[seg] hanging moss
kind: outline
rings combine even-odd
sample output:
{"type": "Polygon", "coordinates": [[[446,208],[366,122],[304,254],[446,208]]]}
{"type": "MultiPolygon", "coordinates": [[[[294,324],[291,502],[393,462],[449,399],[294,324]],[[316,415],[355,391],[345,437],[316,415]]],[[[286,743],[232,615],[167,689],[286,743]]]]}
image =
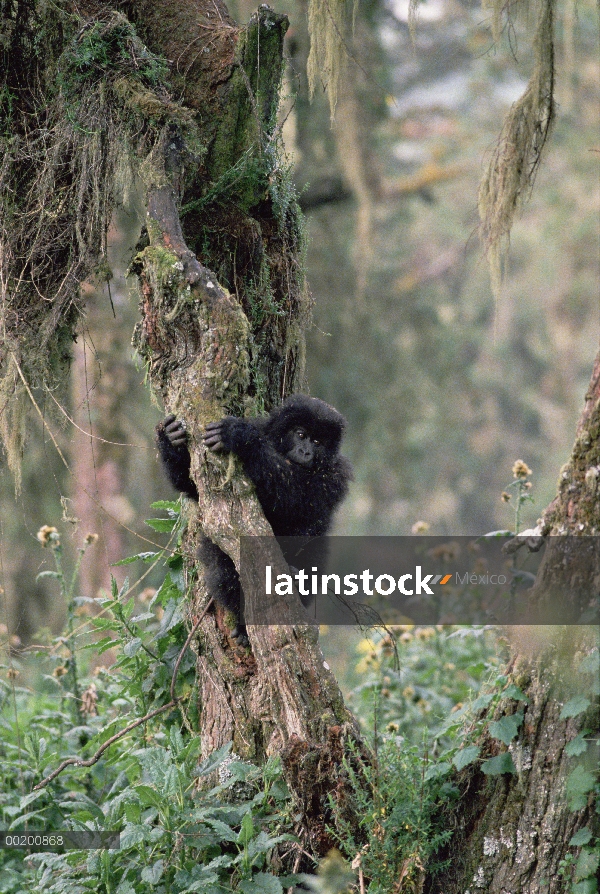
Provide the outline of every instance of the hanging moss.
{"type": "MultiPolygon", "coordinates": [[[[17,0],[16,6],[4,4],[0,13],[3,39],[0,55],[7,64],[0,72],[0,191],[0,226],[2,282],[0,369],[1,431],[16,476],[23,439],[25,381],[32,386],[54,389],[65,381],[70,361],[70,350],[83,309],[79,283],[95,275],[101,281],[111,276],[106,260],[106,234],[114,204],[125,199],[136,173],[152,188],[167,184],[171,177],[162,154],[163,136],[178,133],[188,184],[178,181],[183,190],[182,226],[188,245],[240,302],[251,322],[254,353],[250,392],[272,407],[288,389],[301,387],[303,356],[301,330],[292,340],[287,330],[292,322],[307,319],[310,303],[299,258],[303,237],[296,197],[283,156],[276,116],[282,75],[282,46],[288,20],[263,5],[244,30],[225,26],[236,57],[226,55],[217,73],[223,96],[223,115],[206,129],[202,110],[185,108],[172,100],[167,88],[168,66],[140,40],[132,23],[112,9],[87,23],[35,0],[17,0]]],[[[173,258],[158,258],[158,270],[169,278],[173,258]]]]}
{"type": "Polygon", "coordinates": [[[148,50],[137,37],[134,27],[121,14],[115,13],[105,21],[90,22],[81,29],[76,38],[68,45],[59,62],[57,82],[66,99],[75,98],[82,87],[104,80],[113,80],[128,75],[141,85],[160,88],[168,76],[168,67],[165,61],[148,50]]]}
{"type": "MultiPolygon", "coordinates": [[[[82,310],[80,282],[95,275],[103,280],[111,276],[106,260],[106,236],[114,204],[125,197],[132,180],[132,147],[149,150],[169,121],[188,124],[190,114],[172,101],[161,81],[167,70],[162,60],[147,51],[130,23],[121,15],[110,11],[106,19],[85,24],[67,16],[58,23],[54,13],[48,20],[46,7],[23,3],[30,19],[18,39],[12,22],[13,43],[0,79],[3,118],[0,128],[0,241],[2,245],[0,324],[3,338],[0,353],[0,430],[17,485],[22,446],[25,388],[21,374],[31,387],[55,388],[63,383],[70,365],[71,349],[82,310]],[[15,92],[14,83],[25,85],[15,92]]],[[[0,22],[5,32],[11,24],[11,9],[4,5],[0,22]]]]}
{"type": "Polygon", "coordinates": [[[340,80],[345,70],[347,55],[346,36],[351,25],[353,26],[359,0],[324,0],[309,0],[308,11],[308,26],[310,38],[310,50],[307,65],[307,72],[311,99],[317,87],[321,85],[327,90],[332,120],[334,118],[340,80]]]}
{"type": "MultiPolygon", "coordinates": [[[[479,188],[479,205],[482,236],[489,260],[494,294],[499,294],[502,277],[502,265],[515,215],[529,194],[554,117],[554,0],[537,0],[536,25],[533,43],[533,71],[525,92],[511,108],[505,119],[499,141],[479,188]]],[[[500,15],[505,6],[502,0],[494,0],[491,4],[494,14],[494,30],[499,31],[500,15]]]]}

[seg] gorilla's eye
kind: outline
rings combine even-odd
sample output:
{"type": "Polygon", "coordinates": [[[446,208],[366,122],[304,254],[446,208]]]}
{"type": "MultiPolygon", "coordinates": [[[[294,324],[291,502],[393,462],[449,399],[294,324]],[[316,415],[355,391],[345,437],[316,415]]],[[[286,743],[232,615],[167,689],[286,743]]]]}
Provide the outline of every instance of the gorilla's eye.
{"type": "Polygon", "coordinates": [[[304,429],[300,428],[296,430],[296,433],[299,439],[304,440],[307,436],[307,434],[304,429]]]}

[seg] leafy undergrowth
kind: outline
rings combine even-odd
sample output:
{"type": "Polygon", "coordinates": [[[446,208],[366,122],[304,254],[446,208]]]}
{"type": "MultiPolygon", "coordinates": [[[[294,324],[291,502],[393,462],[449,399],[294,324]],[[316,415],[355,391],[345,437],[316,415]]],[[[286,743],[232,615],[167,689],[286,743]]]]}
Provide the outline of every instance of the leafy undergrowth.
{"type": "MultiPolygon", "coordinates": [[[[37,537],[51,551],[54,568],[41,573],[54,579],[68,608],[65,633],[20,653],[10,641],[0,655],[0,822],[6,836],[0,852],[0,894],[17,894],[25,890],[64,894],[196,894],[282,894],[298,889],[328,894],[359,891],[375,894],[420,891],[424,878],[442,867],[435,854],[448,842],[449,817],[460,796],[455,775],[474,762],[488,775],[516,773],[508,747],[518,737],[527,697],[499,671],[503,647],[492,630],[480,628],[404,627],[372,633],[358,643],[357,660],[351,668],[349,699],[373,748],[373,760],[366,766],[357,753],[347,767],[363,824],[357,838],[332,803],[334,825],[329,832],[338,846],[317,866],[302,864],[317,874],[293,875],[307,851],[295,834],[302,809],[290,796],[277,757],[260,767],[244,762],[228,744],[209,756],[200,754],[195,654],[187,646],[185,574],[178,552],[147,553],[134,558],[165,566],[162,586],[135,599],[127,582],[101,599],[89,600],[77,596],[79,567],[94,537],[86,538],[73,571],[64,569],[60,533],[46,525],[37,537]],[[120,834],[119,847],[86,850],[81,841],[59,844],[57,834],[110,832],[120,834]],[[501,742],[502,753],[491,759],[479,751],[482,734],[501,742]],[[490,712],[507,698],[517,706],[511,714],[492,721],[490,712]],[[96,664],[102,652],[111,655],[110,667],[96,664]],[[26,835],[33,836],[27,848],[14,846],[26,835]],[[55,836],[44,849],[44,836],[55,836]]],[[[152,527],[178,538],[181,528],[178,503],[158,503],[168,518],[149,520],[152,527]]],[[[588,796],[594,780],[574,778],[571,787],[580,799],[588,796]]],[[[591,855],[592,832],[583,829],[572,843],[591,855]]],[[[582,698],[564,706],[565,717],[586,711],[590,702],[582,698]]],[[[581,667],[590,676],[597,667],[597,650],[581,667]]],[[[591,882],[592,862],[576,876],[591,882]]],[[[577,748],[575,756],[586,748],[583,731],[577,748]]]]}

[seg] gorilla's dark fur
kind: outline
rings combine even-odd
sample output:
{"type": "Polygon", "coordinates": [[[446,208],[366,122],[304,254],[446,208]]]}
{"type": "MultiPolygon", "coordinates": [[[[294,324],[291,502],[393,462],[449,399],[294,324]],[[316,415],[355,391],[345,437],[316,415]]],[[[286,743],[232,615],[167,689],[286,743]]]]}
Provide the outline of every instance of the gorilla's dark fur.
{"type": "MultiPolygon", "coordinates": [[[[204,435],[205,444],[210,450],[233,452],[242,460],[245,472],[255,486],[258,499],[275,535],[279,537],[321,537],[327,533],[335,510],[346,495],[352,471],[349,461],[338,453],[346,421],[339,412],[319,399],[297,394],[289,397],[267,417],[250,419],[227,417],[208,426],[204,435]]],[[[207,537],[203,537],[198,555],[205,568],[205,581],[209,595],[235,615],[238,625],[233,635],[241,641],[246,641],[241,615],[241,594],[239,577],[231,559],[207,537]]],[[[190,458],[183,424],[170,415],[157,428],[157,440],[163,463],[173,486],[198,501],[198,492],[190,476],[190,458]]]]}

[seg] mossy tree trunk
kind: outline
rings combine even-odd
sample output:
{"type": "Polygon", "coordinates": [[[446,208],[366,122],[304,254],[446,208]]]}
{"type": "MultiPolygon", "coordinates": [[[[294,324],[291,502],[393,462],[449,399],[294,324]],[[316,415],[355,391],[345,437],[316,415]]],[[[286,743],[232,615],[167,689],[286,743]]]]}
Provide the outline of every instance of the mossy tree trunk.
{"type": "MultiPolygon", "coordinates": [[[[498,775],[485,775],[473,765],[457,776],[462,796],[455,813],[456,829],[447,851],[450,867],[440,876],[428,879],[425,889],[429,894],[507,894],[559,894],[596,892],[597,857],[592,850],[600,832],[594,777],[597,770],[597,741],[593,737],[598,728],[597,667],[591,660],[599,647],[597,627],[573,626],[507,628],[507,634],[514,656],[507,670],[507,694],[482,721],[486,732],[478,740],[483,758],[505,755],[512,770],[498,775]],[[522,714],[516,735],[507,745],[491,735],[487,722],[522,714]]],[[[560,472],[558,496],[545,511],[541,528],[547,539],[545,556],[529,599],[548,610],[548,600],[560,598],[560,605],[586,613],[591,597],[597,600],[598,590],[589,584],[600,579],[600,552],[598,545],[600,519],[600,355],[597,356],[570,460],[560,472]]]]}
{"type": "MultiPolygon", "coordinates": [[[[237,27],[220,0],[157,0],[103,5],[92,0],[50,8],[31,0],[19,0],[15,7],[3,7],[5,113],[11,126],[21,119],[22,139],[31,141],[32,127],[45,128],[24,156],[6,126],[5,182],[22,180],[14,205],[4,207],[0,229],[11,249],[3,265],[5,335],[2,388],[16,399],[27,391],[27,379],[53,385],[60,377],[60,363],[50,363],[23,336],[25,318],[58,351],[74,334],[84,305],[77,283],[96,268],[102,276],[106,228],[128,165],[144,195],[146,222],[132,268],[139,278],[141,319],[133,341],[146,363],[149,380],[167,409],[186,420],[199,503],[188,506],[189,524],[184,546],[190,590],[189,615],[193,621],[207,602],[196,574],[196,544],[202,530],[239,563],[239,536],[271,533],[257,501],[237,462],[205,453],[200,436],[204,425],[226,413],[253,414],[267,410],[303,384],[303,328],[310,315],[310,300],[303,280],[301,222],[276,123],[287,19],[263,5],[245,28],[237,27]],[[41,207],[42,221],[32,236],[31,221],[41,207]],[[52,265],[45,257],[54,234],[52,265]]],[[[329,793],[343,800],[348,791],[341,762],[359,733],[322,655],[313,628],[300,625],[249,628],[252,652],[238,648],[229,638],[219,609],[205,616],[198,638],[201,735],[204,755],[232,739],[237,754],[262,763],[268,754],[281,754],[288,781],[300,804],[306,848],[321,855],[332,845],[326,828],[329,793]]],[[[273,540],[256,547],[243,579],[248,590],[261,590],[260,562],[281,566],[281,557],[273,540]]],[[[20,442],[13,439],[11,450],[16,461],[20,442]]]]}
{"type": "MultiPolygon", "coordinates": [[[[203,63],[204,91],[196,97],[186,81],[185,100],[197,111],[195,122],[201,150],[199,164],[191,177],[186,142],[174,128],[166,135],[146,175],[148,246],[137,255],[142,295],[142,321],[136,344],[147,360],[154,387],[162,393],[166,407],[189,422],[193,473],[200,494],[198,519],[194,506],[186,546],[191,565],[200,528],[239,563],[239,539],[241,535],[270,533],[259,506],[238,469],[227,471],[228,461],[205,454],[199,436],[204,425],[226,411],[240,413],[266,410],[302,384],[303,327],[309,305],[302,278],[298,213],[276,133],[276,115],[282,71],[282,49],[287,20],[263,6],[246,29],[237,30],[227,19],[185,35],[185,47],[162,46],[163,23],[151,34],[151,16],[143,16],[150,47],[180,59],[191,43],[202,62],[205,50],[222,43],[212,71],[203,63]],[[210,95],[210,115],[206,115],[206,89],[210,95]]],[[[204,754],[232,739],[236,753],[261,763],[268,754],[281,753],[289,782],[302,804],[311,851],[323,854],[331,844],[325,830],[327,793],[343,790],[341,759],[358,733],[310,627],[292,626],[250,628],[251,654],[232,645],[218,610],[203,621],[198,668],[201,693],[201,731],[204,754]]],[[[255,569],[243,569],[246,598],[262,589],[261,563],[281,564],[277,551],[257,540],[255,569]]],[[[192,617],[202,608],[204,595],[199,587],[192,617]]]]}

